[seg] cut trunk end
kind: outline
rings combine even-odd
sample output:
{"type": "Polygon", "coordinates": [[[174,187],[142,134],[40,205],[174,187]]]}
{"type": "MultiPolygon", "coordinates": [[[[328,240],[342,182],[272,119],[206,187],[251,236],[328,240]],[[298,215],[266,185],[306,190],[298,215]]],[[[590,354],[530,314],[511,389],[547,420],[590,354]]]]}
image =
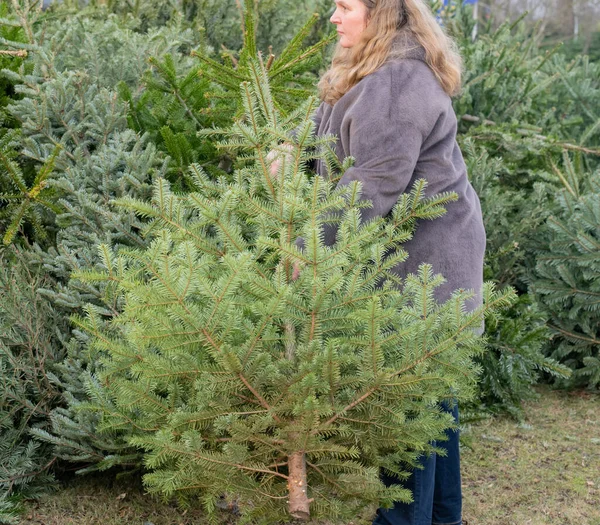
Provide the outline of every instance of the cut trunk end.
{"type": "Polygon", "coordinates": [[[289,498],[289,511],[292,517],[301,520],[307,521],[310,517],[310,504],[312,500],[308,498],[307,489],[306,461],[304,452],[296,452],[288,457],[288,469],[289,478],[288,482],[289,498]]]}

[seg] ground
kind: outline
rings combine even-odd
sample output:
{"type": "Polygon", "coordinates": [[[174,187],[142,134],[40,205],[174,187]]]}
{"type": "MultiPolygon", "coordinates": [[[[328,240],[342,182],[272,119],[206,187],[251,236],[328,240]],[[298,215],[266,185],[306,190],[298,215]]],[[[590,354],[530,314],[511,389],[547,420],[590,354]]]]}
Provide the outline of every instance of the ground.
{"type": "MultiPolygon", "coordinates": [[[[553,391],[546,387],[539,389],[540,399],[525,404],[525,418],[520,423],[508,418],[497,418],[484,421],[465,429],[465,435],[472,448],[465,448],[462,453],[464,508],[465,525],[600,525],[600,396],[583,392],[570,393],[553,391]]],[[[29,502],[22,523],[28,525],[202,525],[206,523],[198,509],[180,510],[176,506],[162,504],[144,495],[138,480],[134,478],[109,481],[101,476],[71,480],[57,492],[37,502],[29,502]]],[[[223,525],[232,522],[233,514],[224,512],[223,525]]]]}
{"type": "Polygon", "coordinates": [[[471,428],[473,449],[464,451],[462,456],[463,478],[464,514],[468,525],[600,525],[600,396],[582,392],[570,393],[554,392],[546,388],[540,390],[540,400],[526,404],[524,421],[520,423],[507,419],[491,419],[471,428]]]}

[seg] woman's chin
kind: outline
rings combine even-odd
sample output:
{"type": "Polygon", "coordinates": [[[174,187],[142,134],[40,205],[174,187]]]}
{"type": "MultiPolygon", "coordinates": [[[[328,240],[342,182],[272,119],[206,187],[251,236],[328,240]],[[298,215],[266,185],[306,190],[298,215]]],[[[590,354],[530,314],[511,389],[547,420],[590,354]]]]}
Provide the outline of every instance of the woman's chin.
{"type": "Polygon", "coordinates": [[[346,35],[340,35],[340,40],[339,42],[342,47],[347,48],[348,48],[352,47],[352,43],[348,41],[348,39],[344,36],[346,35]]]}

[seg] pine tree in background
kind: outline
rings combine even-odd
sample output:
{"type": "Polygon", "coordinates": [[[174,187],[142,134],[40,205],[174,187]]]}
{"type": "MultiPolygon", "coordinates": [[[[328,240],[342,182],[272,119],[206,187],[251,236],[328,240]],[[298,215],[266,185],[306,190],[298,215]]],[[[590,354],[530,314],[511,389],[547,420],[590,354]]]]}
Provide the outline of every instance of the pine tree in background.
{"type": "Polygon", "coordinates": [[[221,50],[236,53],[244,46],[244,18],[248,5],[260,23],[256,37],[257,48],[266,53],[271,47],[277,55],[288,45],[291,37],[299,31],[310,13],[318,13],[322,18],[309,36],[309,43],[313,44],[319,41],[331,28],[327,20],[334,8],[329,0],[260,0],[246,4],[244,0],[174,0],[167,2],[159,0],[145,0],[132,3],[127,0],[63,0],[60,7],[53,4],[52,8],[67,13],[81,12],[88,17],[100,20],[113,14],[137,32],[145,33],[167,25],[178,25],[185,29],[189,28],[202,33],[201,42],[207,45],[209,54],[218,54],[221,50]]]}
{"type": "Polygon", "coordinates": [[[490,412],[495,414],[508,413],[516,419],[523,419],[523,402],[539,397],[533,388],[543,376],[561,380],[568,378],[572,371],[558,359],[546,355],[545,348],[552,331],[546,326],[547,318],[530,294],[522,294],[511,308],[501,312],[495,320],[486,322],[486,352],[475,359],[482,369],[476,403],[467,406],[470,416],[464,410],[461,416],[463,422],[471,416],[479,417],[484,412],[490,412]]]}
{"type": "MultiPolygon", "coordinates": [[[[150,134],[153,141],[167,153],[171,159],[169,177],[177,191],[194,189],[186,168],[192,163],[200,163],[211,175],[216,177],[231,170],[232,160],[228,154],[219,155],[215,150],[211,140],[197,133],[207,127],[227,125],[243,108],[239,92],[239,83],[250,79],[249,61],[255,59],[259,51],[256,29],[260,20],[254,1],[246,0],[242,14],[243,46],[239,52],[225,49],[222,54],[223,63],[212,57],[208,47],[200,46],[192,51],[195,61],[180,53],[168,54],[162,59],[155,57],[150,58],[151,68],[144,77],[144,90],[136,95],[127,86],[121,85],[121,95],[130,107],[129,124],[132,129],[150,134]]],[[[276,106],[284,113],[296,108],[313,92],[317,79],[314,72],[323,61],[323,52],[333,38],[329,36],[308,47],[304,45],[318,21],[318,16],[311,16],[297,34],[293,35],[278,57],[272,54],[265,57],[276,106]]]]}
{"type": "Polygon", "coordinates": [[[600,63],[591,61],[587,56],[580,56],[573,60],[569,60],[564,54],[558,54],[551,57],[546,67],[548,73],[552,72],[561,81],[556,83],[550,93],[550,99],[557,119],[561,124],[564,136],[572,138],[575,143],[581,147],[583,152],[588,153],[595,151],[597,156],[600,146],[600,63]]]}
{"type": "MultiPolygon", "coordinates": [[[[525,141],[524,150],[536,142],[538,150],[576,149],[585,145],[580,139],[586,136],[593,143],[599,142],[598,115],[600,111],[598,64],[591,63],[585,56],[570,62],[560,51],[560,46],[545,50],[540,48],[542,35],[529,27],[520,19],[502,24],[493,32],[490,27],[480,26],[477,39],[472,42],[473,21],[469,7],[463,7],[445,21],[453,37],[457,39],[465,64],[464,85],[460,96],[455,99],[454,106],[461,123],[461,133],[466,132],[472,128],[491,139],[502,139],[497,146],[510,139],[510,132],[525,141]]],[[[519,145],[516,141],[507,153],[516,153],[519,145]]]]}
{"type": "Polygon", "coordinates": [[[211,142],[197,136],[198,131],[214,123],[214,119],[207,114],[210,103],[205,96],[210,86],[210,80],[199,76],[200,68],[191,61],[190,57],[177,54],[168,54],[161,59],[154,57],[150,59],[151,69],[147,71],[143,78],[143,89],[136,88],[139,94],[135,95],[129,87],[121,83],[119,87],[120,97],[129,104],[128,119],[129,127],[139,133],[149,134],[150,140],[169,156],[168,179],[180,190],[189,189],[194,186],[186,169],[193,162],[200,163],[217,174],[222,171],[217,168],[218,163],[217,154],[211,142]]]}
{"type": "Polygon", "coordinates": [[[559,183],[553,175],[550,158],[560,166],[563,151],[582,152],[589,156],[588,160],[593,166],[600,154],[600,149],[597,145],[600,137],[600,78],[597,74],[597,65],[583,59],[568,63],[558,47],[551,50],[540,50],[540,35],[526,26],[522,20],[503,24],[491,33],[489,28],[481,27],[476,40],[471,42],[473,22],[466,8],[460,8],[454,17],[446,21],[450,31],[458,41],[465,64],[464,86],[460,96],[455,99],[454,105],[460,124],[459,137],[472,139],[494,157],[501,158],[512,178],[506,180],[507,189],[529,189],[537,182],[559,183]]]}
{"type": "Polygon", "coordinates": [[[497,323],[487,323],[488,352],[479,360],[483,368],[480,393],[481,406],[475,412],[506,410],[520,418],[522,401],[536,395],[532,388],[541,374],[563,380],[570,375],[568,370],[557,362],[558,354],[545,357],[549,332],[542,326],[550,311],[537,305],[537,300],[528,295],[529,277],[536,264],[548,217],[557,212],[555,196],[563,185],[556,171],[562,169],[564,150],[585,153],[584,163],[590,171],[597,162],[597,140],[600,122],[595,116],[598,106],[598,83],[592,74],[595,67],[584,60],[567,64],[557,49],[543,51],[539,49],[540,35],[531,34],[522,21],[502,24],[496,31],[480,24],[478,38],[472,43],[473,22],[469,8],[459,8],[445,20],[445,24],[458,40],[465,63],[464,89],[454,104],[460,124],[459,142],[464,153],[471,181],[480,198],[487,234],[487,243],[484,274],[486,279],[493,279],[500,286],[514,286],[520,294],[519,303],[500,315],[497,323]]]}
{"type": "MultiPolygon", "coordinates": [[[[127,196],[145,198],[150,197],[150,182],[164,173],[164,166],[152,145],[129,130],[112,132],[106,143],[92,154],[86,163],[80,162],[69,171],[69,178],[59,178],[54,182],[64,195],[60,202],[65,211],[57,216],[56,220],[59,230],[56,247],[48,250],[37,248],[29,253],[30,260],[58,279],[52,288],[40,288],[40,293],[52,301],[53,306],[66,318],[90,302],[97,305],[106,320],[118,313],[122,307],[111,285],[92,286],[71,277],[73,272],[100,267],[101,261],[96,248],[100,243],[106,243],[117,252],[121,247],[144,246],[145,242],[138,233],[143,224],[130,213],[113,207],[112,199],[127,196]]],[[[67,358],[57,365],[57,383],[63,393],[64,403],[51,414],[52,435],[41,431],[32,432],[38,439],[55,444],[54,453],[59,457],[79,464],[83,472],[91,467],[103,469],[121,463],[129,466],[133,460],[124,437],[118,434],[100,435],[97,430],[97,412],[84,409],[90,397],[97,404],[106,403],[105,409],[112,410],[110,399],[104,398],[95,376],[97,364],[95,355],[89,351],[87,337],[75,331],[69,332],[70,350],[67,358]]]]}
{"type": "Polygon", "coordinates": [[[123,22],[113,15],[97,20],[84,13],[73,14],[69,12],[53,11],[54,18],[44,25],[45,32],[41,44],[51,53],[54,67],[59,71],[78,71],[91,77],[99,87],[114,90],[119,83],[124,83],[132,89],[139,89],[141,79],[148,69],[148,60],[154,56],[162,59],[163,55],[178,53],[184,55],[197,46],[200,36],[197,31],[174,23],[142,33],[132,30],[132,22],[123,22]]]}
{"type": "MultiPolygon", "coordinates": [[[[335,34],[331,34],[305,50],[302,45],[309,35],[318,18],[315,13],[293,37],[277,57],[271,52],[265,59],[265,65],[272,88],[274,104],[283,115],[297,107],[299,103],[313,93],[316,77],[312,75],[303,75],[323,63],[323,52],[325,47],[334,40],[335,34]]],[[[259,51],[256,40],[257,17],[253,8],[253,0],[245,0],[244,37],[244,45],[239,53],[239,57],[229,56],[230,64],[221,64],[202,54],[195,54],[205,65],[212,80],[225,88],[225,92],[220,94],[214,93],[212,97],[218,97],[227,102],[228,112],[233,111],[234,115],[242,111],[243,107],[238,90],[240,82],[248,81],[252,78],[251,61],[255,59],[259,51]]]]}
{"type": "MultiPolygon", "coordinates": [[[[477,361],[482,367],[478,398],[475,404],[468,407],[468,412],[478,417],[482,411],[500,412],[506,411],[518,418],[522,417],[522,405],[525,400],[535,398],[536,394],[532,387],[536,384],[542,374],[564,378],[569,375],[569,370],[553,359],[546,356],[544,350],[550,333],[546,326],[547,319],[527,293],[521,293],[516,304],[486,323],[487,350],[477,361]]],[[[549,212],[549,188],[541,182],[534,184],[531,191],[515,188],[502,180],[510,175],[501,159],[491,157],[485,148],[476,145],[472,138],[466,138],[462,147],[471,181],[481,201],[487,237],[484,278],[495,281],[501,289],[520,282],[523,270],[519,265],[530,247],[528,237],[533,232],[540,231],[549,212]]],[[[462,421],[469,419],[467,412],[463,411],[462,421]]]]}
{"type": "Polygon", "coordinates": [[[577,59],[583,56],[588,56],[590,61],[597,64],[600,63],[600,30],[596,30],[593,34],[589,36],[589,39],[586,43],[586,39],[571,39],[564,42],[565,49],[564,50],[565,57],[569,60],[577,59]]]}
{"type": "MultiPolygon", "coordinates": [[[[153,204],[125,198],[118,203],[150,220],[144,232],[153,239],[148,249],[122,251],[119,256],[104,248],[104,272],[81,272],[77,277],[90,282],[118,282],[125,299],[124,312],[113,320],[110,332],[103,331],[100,312],[90,305],[87,318],[75,322],[95,338],[95,347],[103,356],[101,377],[119,409],[115,414],[104,413],[102,428],[115,429],[133,425],[142,430],[129,442],[145,450],[146,485],[150,491],[183,498],[199,495],[214,523],[218,523],[214,504],[223,493],[237,502],[244,519],[263,524],[293,518],[327,517],[341,520],[355,517],[366,506],[408,499],[409,493],[400,486],[384,487],[379,478],[379,468],[401,475],[452,423],[435,402],[473,393],[477,368],[470,359],[483,348],[474,330],[481,322],[482,310],[464,313],[465,294],[457,294],[444,305],[436,305],[432,291],[444,280],[424,264],[419,274],[408,278],[402,293],[391,269],[407,256],[398,245],[409,238],[418,220],[433,220],[444,213],[443,205],[456,197],[448,193],[425,199],[423,180],[401,198],[389,220],[360,221],[360,184],[340,189],[318,177],[307,177],[306,164],[331,137],[314,138],[311,116],[316,104],[310,99],[286,118],[273,104],[266,67],[251,61],[252,83],[242,83],[245,114],[230,129],[211,132],[226,136],[220,147],[245,150],[246,165],[236,170],[232,181],[210,179],[197,165],[191,168],[198,190],[185,197],[172,194],[167,181],[156,181],[153,204]],[[273,179],[265,155],[280,140],[288,140],[294,129],[293,152],[273,179]],[[322,226],[327,223],[338,225],[337,243],[330,248],[323,245],[322,226]],[[294,244],[298,236],[305,238],[304,252],[294,244]]],[[[496,294],[488,284],[484,291],[488,309],[511,302],[511,294],[496,294]]]]}
{"type": "Polygon", "coordinates": [[[548,184],[550,177],[540,170],[534,175],[516,172],[516,165],[490,153],[487,147],[478,143],[476,138],[468,135],[459,137],[470,180],[481,201],[487,237],[484,278],[493,279],[501,286],[513,286],[522,293],[526,292],[526,276],[529,266],[536,264],[531,245],[537,232],[542,228],[546,219],[552,213],[553,205],[554,184],[548,184]],[[521,178],[520,182],[514,183],[517,178],[521,178]]]}
{"type": "Polygon", "coordinates": [[[50,302],[39,294],[38,287],[48,286],[48,278],[30,269],[28,261],[21,250],[9,248],[0,257],[0,374],[2,378],[0,382],[0,523],[16,523],[19,512],[19,502],[24,498],[32,498],[47,490],[52,477],[47,471],[55,461],[49,445],[31,440],[29,433],[33,427],[42,430],[51,428],[48,413],[60,400],[62,393],[55,382],[56,364],[64,357],[66,346],[63,334],[68,333],[67,320],[56,311],[50,302]]]}
{"type": "Polygon", "coordinates": [[[531,285],[537,299],[549,317],[549,325],[554,335],[551,348],[551,356],[572,368],[574,373],[569,385],[596,388],[600,385],[600,170],[590,174],[582,170],[581,156],[576,157],[574,161],[566,156],[564,165],[568,168],[561,174],[564,186],[558,197],[560,211],[548,219],[548,227],[544,249],[538,253],[537,264],[531,285]]]}
{"type": "MultiPolygon", "coordinates": [[[[47,236],[41,220],[40,213],[55,211],[48,189],[43,188],[45,178],[51,170],[53,160],[49,160],[49,165],[42,167],[29,163],[16,162],[20,145],[19,123],[5,109],[16,97],[14,80],[7,76],[24,67],[24,61],[29,53],[25,33],[18,20],[11,13],[8,2],[0,2],[0,234],[3,238],[2,244],[10,244],[21,227],[28,228],[31,235],[43,239],[47,236]],[[30,232],[33,225],[34,232],[30,232]]],[[[31,20],[32,24],[38,21],[36,17],[31,20]]]]}
{"type": "MultiPolygon", "coordinates": [[[[30,245],[37,239],[28,233],[16,240],[23,248],[21,257],[25,266],[43,271],[48,278],[38,284],[36,293],[53,312],[48,317],[61,331],[60,338],[52,338],[45,365],[54,374],[46,384],[50,391],[36,394],[47,400],[44,424],[23,419],[21,428],[12,430],[17,439],[12,446],[12,462],[22,470],[30,463],[33,467],[26,473],[18,471],[22,483],[1,486],[4,496],[14,489],[24,490],[35,474],[44,480],[44,466],[57,466],[56,457],[74,461],[81,468],[107,468],[115,464],[131,465],[139,456],[126,443],[127,432],[100,436],[97,432],[98,413],[83,410],[85,404],[90,398],[100,407],[100,398],[112,410],[111,400],[104,397],[95,377],[95,358],[88,352],[86,336],[71,331],[68,317],[89,302],[96,304],[108,319],[121,308],[109,285],[93,286],[71,279],[72,271],[97,267],[100,260],[95,246],[104,243],[116,250],[123,246],[144,246],[145,242],[139,234],[142,224],[133,214],[111,206],[112,199],[122,197],[150,198],[152,180],[165,175],[166,161],[147,138],[127,129],[126,106],[111,87],[119,81],[136,84],[132,70],[123,73],[134,45],[140,54],[147,56],[172,51],[165,43],[176,47],[180,41],[166,29],[143,42],[129,42],[127,28],[109,36],[104,29],[117,30],[113,19],[92,27],[86,20],[73,20],[73,27],[59,23],[58,31],[45,25],[40,34],[34,24],[38,13],[26,1],[15,11],[31,40],[27,45],[29,56],[18,72],[6,72],[20,96],[7,107],[21,127],[21,144],[9,137],[17,138],[16,132],[6,132],[2,152],[18,149],[5,155],[7,171],[0,173],[5,181],[8,175],[21,184],[28,174],[18,177],[20,166],[48,166],[54,162],[54,173],[40,169],[33,186],[24,184],[18,196],[33,210],[45,192],[51,192],[56,214],[43,214],[40,221],[51,242],[30,245]],[[112,63],[85,55],[112,45],[112,63]],[[27,460],[30,449],[46,458],[33,465],[27,460]],[[58,60],[52,50],[64,50],[58,60]]],[[[8,318],[21,316],[21,308],[16,301],[5,301],[3,315],[8,318]]],[[[21,344],[18,332],[5,333],[5,345],[10,348],[21,344]]],[[[9,406],[1,406],[0,415],[7,426],[11,422],[9,406]]],[[[27,354],[17,354],[18,367],[28,369],[27,354]]]]}

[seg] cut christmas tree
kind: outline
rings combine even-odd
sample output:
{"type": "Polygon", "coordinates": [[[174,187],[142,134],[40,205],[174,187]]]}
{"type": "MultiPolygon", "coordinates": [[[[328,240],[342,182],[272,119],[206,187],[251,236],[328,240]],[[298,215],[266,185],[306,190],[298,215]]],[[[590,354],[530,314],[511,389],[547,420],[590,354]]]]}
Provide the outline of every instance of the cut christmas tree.
{"type": "Polygon", "coordinates": [[[420,181],[400,199],[391,216],[361,223],[359,209],[370,204],[360,199],[360,183],[342,188],[308,173],[307,163],[317,155],[336,166],[329,145],[332,137],[315,137],[311,117],[316,104],[313,98],[284,118],[273,104],[265,66],[251,62],[252,81],[241,84],[245,111],[231,129],[207,132],[225,137],[219,147],[243,151],[232,179],[211,180],[197,165],[190,168],[198,191],[184,196],[172,193],[166,180],[156,181],[153,204],[128,198],[118,202],[148,220],[144,233],[150,241],[149,248],[102,252],[105,272],[80,272],[80,280],[118,282],[124,301],[124,312],[103,329],[102,312],[90,305],[87,316],[74,321],[93,336],[102,366],[101,378],[117,409],[104,415],[100,427],[107,430],[135,426],[136,432],[129,442],[144,450],[148,491],[184,498],[200,496],[214,523],[217,500],[223,496],[235,500],[245,522],[265,523],[318,517],[346,520],[363,510],[412,497],[401,485],[385,487],[378,477],[381,470],[404,477],[420,455],[434,451],[432,440],[443,439],[444,431],[454,425],[450,415],[441,410],[438,402],[472,396],[477,370],[471,358],[483,349],[476,332],[484,313],[511,302],[511,293],[498,294],[487,284],[483,291],[487,306],[471,312],[464,311],[465,292],[457,293],[446,304],[436,304],[432,292],[444,280],[425,264],[403,284],[389,270],[407,257],[400,244],[410,238],[419,220],[434,220],[455,195],[424,196],[425,182],[420,181]],[[290,157],[284,157],[276,176],[271,176],[267,155],[281,140],[291,143],[290,157]],[[323,225],[335,225],[338,238],[333,246],[323,245],[323,225]],[[297,238],[304,238],[304,249],[298,249],[297,238]]]}

